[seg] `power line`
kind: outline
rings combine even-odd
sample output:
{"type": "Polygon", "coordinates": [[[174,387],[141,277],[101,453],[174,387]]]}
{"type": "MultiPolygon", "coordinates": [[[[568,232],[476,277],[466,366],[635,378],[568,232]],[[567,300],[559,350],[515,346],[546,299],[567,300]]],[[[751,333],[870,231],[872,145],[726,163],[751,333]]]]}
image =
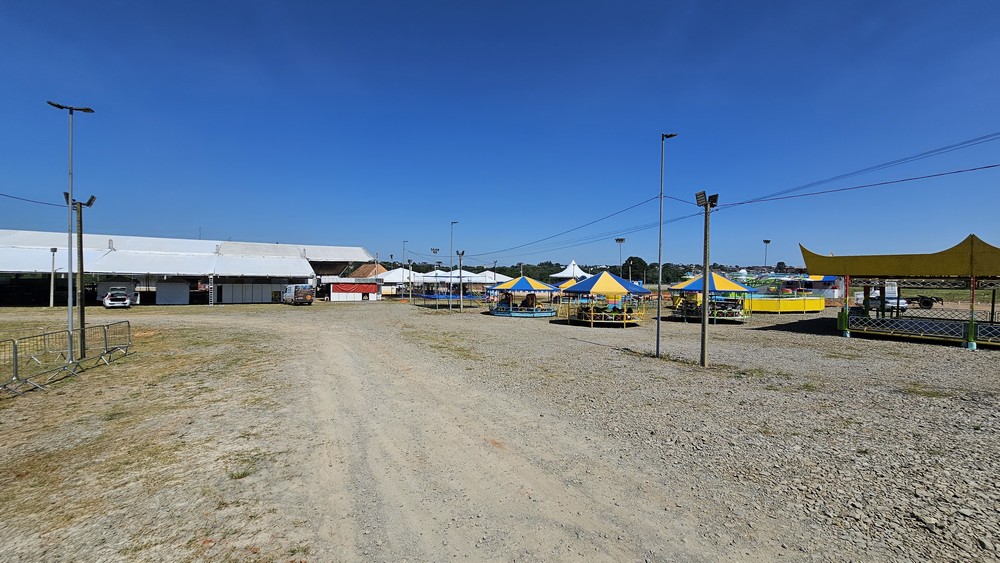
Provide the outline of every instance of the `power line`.
{"type": "Polygon", "coordinates": [[[3,193],[0,193],[0,196],[24,202],[42,205],[57,207],[65,207],[65,205],[46,202],[28,199],[3,193]]]}
{"type": "Polygon", "coordinates": [[[883,186],[952,175],[989,169],[1000,167],[1000,164],[993,164],[970,168],[914,177],[900,179],[847,187],[792,195],[782,195],[773,197],[759,198],[723,205],[719,208],[727,207],[733,207],[751,204],[814,196],[883,186]]]}
{"type": "Polygon", "coordinates": [[[822,180],[812,182],[784,190],[765,195],[748,201],[763,200],[802,190],[867,173],[881,170],[967,148],[1000,139],[1000,132],[996,132],[909,156],[838,175],[822,180]]]}
{"type": "Polygon", "coordinates": [[[543,242],[583,228],[594,224],[620,214],[650,202],[654,200],[658,199],[658,195],[621,210],[612,213],[578,226],[540,239],[504,249],[470,255],[476,257],[491,256],[543,242]]]}

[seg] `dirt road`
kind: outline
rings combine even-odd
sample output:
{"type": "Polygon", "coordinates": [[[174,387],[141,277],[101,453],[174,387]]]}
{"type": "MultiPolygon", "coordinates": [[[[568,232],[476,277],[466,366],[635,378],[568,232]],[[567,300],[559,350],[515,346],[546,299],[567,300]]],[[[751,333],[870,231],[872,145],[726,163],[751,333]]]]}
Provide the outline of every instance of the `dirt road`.
{"type": "MultiPolygon", "coordinates": [[[[664,359],[651,358],[654,325],[626,330],[567,326],[540,319],[501,319],[470,312],[448,313],[391,303],[319,304],[310,307],[246,306],[159,308],[91,312],[90,323],[129,318],[135,339],[133,354],[42,391],[0,402],[0,472],[12,477],[0,491],[0,554],[22,561],[441,561],[450,559],[544,561],[774,561],[996,558],[1000,449],[993,437],[1000,428],[994,349],[974,353],[951,346],[839,338],[829,316],[764,318],[745,325],[712,326],[712,369],[698,368],[698,324],[663,323],[664,359]]],[[[59,325],[58,310],[6,310],[3,322],[59,325]]]]}
{"type": "MultiPolygon", "coordinates": [[[[654,559],[721,560],[727,553],[703,541],[692,501],[680,483],[660,483],[655,476],[603,456],[602,437],[568,424],[560,414],[539,408],[526,399],[479,388],[475,380],[441,367],[440,359],[429,357],[413,342],[402,340],[372,342],[370,331],[348,328],[317,350],[320,370],[309,392],[316,435],[326,437],[311,457],[319,470],[311,476],[316,510],[326,515],[313,544],[330,548],[316,554],[340,560],[441,561],[457,556],[475,559],[532,560],[576,559],[631,560],[654,559]]],[[[771,559],[774,555],[757,551],[754,558],[771,559]]]]}

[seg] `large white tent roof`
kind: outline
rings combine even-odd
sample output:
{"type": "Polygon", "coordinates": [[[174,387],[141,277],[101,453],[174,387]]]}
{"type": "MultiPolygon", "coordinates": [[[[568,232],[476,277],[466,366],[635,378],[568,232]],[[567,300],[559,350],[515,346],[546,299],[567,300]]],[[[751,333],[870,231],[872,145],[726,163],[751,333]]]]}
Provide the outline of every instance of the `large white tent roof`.
{"type": "Polygon", "coordinates": [[[566,278],[583,279],[591,276],[591,274],[585,272],[576,265],[575,259],[562,271],[551,275],[552,278],[566,278]]]}
{"type": "MultiPolygon", "coordinates": [[[[83,238],[85,270],[90,273],[105,274],[142,274],[204,276],[312,277],[315,273],[309,261],[360,262],[372,260],[372,255],[362,247],[322,246],[160,238],[94,234],[85,234],[83,238]]],[[[4,230],[0,229],[0,272],[25,273],[49,273],[53,266],[53,254],[51,249],[55,248],[55,272],[64,272],[67,265],[67,233],[4,230]]]]}

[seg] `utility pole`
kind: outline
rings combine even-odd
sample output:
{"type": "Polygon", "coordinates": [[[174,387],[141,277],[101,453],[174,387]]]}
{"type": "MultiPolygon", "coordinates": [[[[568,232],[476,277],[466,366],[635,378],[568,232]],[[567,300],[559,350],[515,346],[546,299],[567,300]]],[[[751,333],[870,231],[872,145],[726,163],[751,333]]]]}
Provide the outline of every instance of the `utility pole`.
{"type": "Polygon", "coordinates": [[[696,193],[696,203],[704,208],[704,259],[702,285],[702,315],[701,338],[701,350],[700,359],[702,367],[708,367],[707,350],[707,331],[709,316],[710,302],[709,289],[711,281],[710,260],[709,254],[710,244],[710,210],[718,205],[718,193],[707,197],[705,191],[696,193]]]}
{"type": "Polygon", "coordinates": [[[464,312],[464,293],[463,288],[462,277],[463,259],[465,251],[457,251],[459,266],[459,292],[460,312],[464,312]]]}
{"type": "Polygon", "coordinates": [[[661,155],[659,201],[659,225],[658,248],[658,271],[657,294],[657,312],[655,356],[660,358],[661,322],[662,292],[663,234],[663,190],[664,168],[664,148],[666,139],[676,137],[677,133],[661,133],[661,155]]]}

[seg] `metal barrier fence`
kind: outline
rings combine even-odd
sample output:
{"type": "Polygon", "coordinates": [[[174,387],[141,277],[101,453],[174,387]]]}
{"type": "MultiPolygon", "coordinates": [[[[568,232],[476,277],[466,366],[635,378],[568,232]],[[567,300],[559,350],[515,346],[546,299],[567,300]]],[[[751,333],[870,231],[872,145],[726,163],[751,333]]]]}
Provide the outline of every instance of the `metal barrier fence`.
{"type": "MultiPolygon", "coordinates": [[[[0,341],[0,390],[13,395],[22,395],[21,388],[46,389],[45,385],[63,377],[74,375],[83,369],[83,362],[93,360],[107,364],[115,358],[116,353],[122,356],[127,355],[131,344],[130,321],[120,321],[111,324],[86,326],[85,332],[86,350],[73,362],[68,362],[69,331],[56,331],[10,340],[0,341]]],[[[79,331],[75,331],[74,348],[79,349],[79,331]]]]}

